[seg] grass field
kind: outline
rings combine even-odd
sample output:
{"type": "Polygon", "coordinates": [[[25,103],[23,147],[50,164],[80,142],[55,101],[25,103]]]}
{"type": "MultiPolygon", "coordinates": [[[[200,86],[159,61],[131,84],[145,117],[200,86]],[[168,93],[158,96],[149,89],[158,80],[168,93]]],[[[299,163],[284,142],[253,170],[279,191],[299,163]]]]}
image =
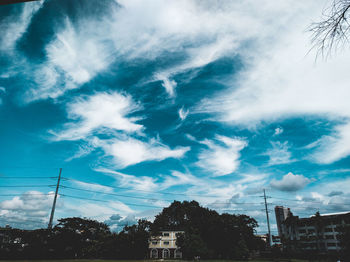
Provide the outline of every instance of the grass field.
{"type": "MultiPolygon", "coordinates": [[[[187,262],[190,260],[112,260],[92,259],[78,259],[76,260],[73,259],[69,260],[0,260],[0,262],[24,262],[28,261],[33,262],[42,262],[46,261],[51,262],[157,262],[161,261],[170,262],[187,262]]],[[[310,260],[290,259],[292,260],[285,259],[277,260],[279,259],[271,260],[267,260],[269,259],[265,260],[249,260],[248,261],[253,262],[307,262],[310,260]]],[[[247,262],[247,261],[247,260],[243,261],[239,260],[201,260],[204,262],[247,262]]]]}

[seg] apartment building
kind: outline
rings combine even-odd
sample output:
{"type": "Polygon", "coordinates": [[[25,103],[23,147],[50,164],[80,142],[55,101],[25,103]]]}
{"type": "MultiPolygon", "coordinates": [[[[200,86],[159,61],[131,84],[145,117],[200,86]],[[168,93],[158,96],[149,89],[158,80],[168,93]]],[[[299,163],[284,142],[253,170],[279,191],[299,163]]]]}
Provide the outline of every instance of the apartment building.
{"type": "Polygon", "coordinates": [[[286,228],[283,222],[287,219],[290,214],[291,216],[291,213],[290,208],[288,208],[281,206],[275,206],[275,213],[277,226],[278,230],[278,233],[281,239],[281,236],[286,234],[286,228]]]}
{"type": "MultiPolygon", "coordinates": [[[[343,212],[328,214],[323,214],[319,216],[314,215],[307,218],[300,218],[297,216],[293,216],[292,212],[289,211],[288,216],[282,221],[280,221],[281,225],[279,232],[284,248],[289,248],[294,250],[307,251],[330,252],[337,252],[341,250],[341,246],[339,238],[340,231],[343,226],[350,226],[350,212],[343,212]]],[[[278,225],[280,218],[281,220],[280,212],[276,212],[276,220],[278,225]]],[[[276,207],[277,209],[281,212],[281,207],[276,207]]]]}
{"type": "Polygon", "coordinates": [[[176,244],[177,235],[185,232],[181,231],[162,231],[160,235],[156,236],[152,236],[149,241],[149,250],[150,258],[159,259],[178,258],[182,258],[182,254],[180,250],[178,248],[176,244]]]}

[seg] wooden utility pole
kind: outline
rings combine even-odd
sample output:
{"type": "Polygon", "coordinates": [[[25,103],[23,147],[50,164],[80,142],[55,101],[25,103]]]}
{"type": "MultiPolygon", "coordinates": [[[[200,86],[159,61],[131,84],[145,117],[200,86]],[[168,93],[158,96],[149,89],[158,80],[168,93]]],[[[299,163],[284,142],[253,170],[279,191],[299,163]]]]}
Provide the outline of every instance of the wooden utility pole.
{"type": "Polygon", "coordinates": [[[48,227],[48,229],[52,229],[52,226],[53,220],[56,204],[57,197],[59,188],[60,180],[61,178],[62,168],[60,168],[59,173],[56,189],[54,198],[52,208],[49,222],[48,227]]]}

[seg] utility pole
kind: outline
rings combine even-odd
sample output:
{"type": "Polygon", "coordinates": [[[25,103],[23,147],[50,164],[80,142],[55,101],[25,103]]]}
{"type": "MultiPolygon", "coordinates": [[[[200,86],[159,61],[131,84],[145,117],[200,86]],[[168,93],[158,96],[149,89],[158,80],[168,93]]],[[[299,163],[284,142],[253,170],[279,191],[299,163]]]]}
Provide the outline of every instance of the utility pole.
{"type": "Polygon", "coordinates": [[[265,208],[267,220],[268,231],[269,241],[269,247],[272,247],[272,237],[270,228],[269,215],[267,203],[267,199],[265,191],[265,189],[263,189],[264,196],[265,208]]]}
{"type": "Polygon", "coordinates": [[[59,173],[56,189],[54,198],[52,208],[49,222],[48,227],[48,229],[52,229],[53,218],[54,216],[55,209],[56,203],[59,187],[61,177],[62,169],[63,168],[60,168],[59,173]]]}

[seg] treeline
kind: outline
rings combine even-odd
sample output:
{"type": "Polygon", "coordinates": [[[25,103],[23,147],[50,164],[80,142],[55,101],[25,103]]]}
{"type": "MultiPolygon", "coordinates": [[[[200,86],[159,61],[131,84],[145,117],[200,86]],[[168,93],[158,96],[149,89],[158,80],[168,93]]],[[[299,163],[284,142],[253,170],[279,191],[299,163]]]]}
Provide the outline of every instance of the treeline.
{"type": "Polygon", "coordinates": [[[120,233],[110,231],[109,227],[105,224],[94,220],[84,219],[76,217],[60,219],[58,224],[51,230],[45,229],[32,230],[2,229],[3,238],[1,243],[0,258],[7,259],[65,259],[78,258],[133,259],[143,259],[148,257],[148,242],[151,235],[156,235],[165,230],[180,230],[185,232],[178,237],[177,244],[180,248],[185,258],[192,259],[195,255],[204,258],[214,258],[227,259],[248,257],[250,253],[259,249],[264,249],[265,245],[263,241],[254,236],[254,230],[258,225],[254,219],[244,215],[219,214],[215,211],[201,207],[196,201],[186,202],[174,201],[170,206],[157,215],[153,223],[145,220],[139,220],[137,224],[125,227],[120,233]]]}
{"type": "Polygon", "coordinates": [[[180,248],[183,254],[184,258],[191,259],[195,256],[199,256],[205,259],[213,258],[224,259],[247,258],[252,252],[265,249],[266,243],[254,235],[254,231],[258,224],[255,219],[245,215],[234,215],[225,213],[220,215],[216,211],[201,207],[196,201],[189,202],[173,202],[168,208],[164,208],[162,212],[157,216],[151,226],[152,232],[158,232],[164,230],[180,230],[185,232],[177,238],[177,244],[180,248]]]}

